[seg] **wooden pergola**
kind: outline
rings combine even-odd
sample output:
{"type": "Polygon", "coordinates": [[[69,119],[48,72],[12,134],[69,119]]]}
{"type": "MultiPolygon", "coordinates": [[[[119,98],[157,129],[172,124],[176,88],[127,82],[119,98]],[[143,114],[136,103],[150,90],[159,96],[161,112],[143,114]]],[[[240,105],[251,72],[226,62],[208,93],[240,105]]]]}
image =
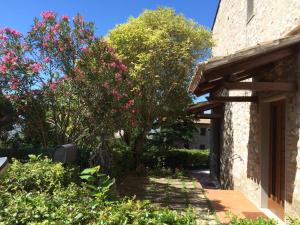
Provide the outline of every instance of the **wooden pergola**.
{"type": "Polygon", "coordinates": [[[272,63],[285,59],[293,55],[299,50],[298,47],[300,43],[300,35],[296,35],[280,39],[267,43],[263,43],[251,48],[246,49],[225,57],[217,57],[198,64],[197,68],[189,87],[189,92],[194,93],[197,97],[209,93],[208,101],[196,104],[190,106],[189,112],[194,114],[202,118],[208,117],[215,118],[219,118],[220,115],[208,114],[202,113],[206,110],[212,109],[220,106],[226,102],[257,102],[258,100],[257,96],[221,96],[222,90],[240,90],[262,92],[294,92],[297,88],[295,82],[267,82],[245,81],[251,78],[255,78],[262,69],[272,65],[272,63]]]}

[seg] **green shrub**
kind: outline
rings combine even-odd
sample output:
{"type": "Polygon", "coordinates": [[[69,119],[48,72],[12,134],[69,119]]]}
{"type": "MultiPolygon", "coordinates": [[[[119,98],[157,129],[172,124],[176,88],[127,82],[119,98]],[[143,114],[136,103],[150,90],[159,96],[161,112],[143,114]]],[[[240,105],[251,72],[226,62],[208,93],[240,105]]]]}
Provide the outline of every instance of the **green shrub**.
{"type": "Polygon", "coordinates": [[[300,220],[292,217],[289,217],[288,220],[290,225],[300,225],[300,220]]]}
{"type": "Polygon", "coordinates": [[[118,140],[115,140],[111,145],[110,143],[110,147],[112,154],[113,161],[112,168],[112,176],[116,178],[120,178],[127,174],[127,173],[135,168],[134,160],[134,156],[132,151],[129,146],[118,140]]]}
{"type": "Polygon", "coordinates": [[[168,151],[166,157],[166,165],[171,167],[174,168],[180,167],[185,168],[207,168],[208,166],[209,154],[209,150],[186,149],[173,149],[175,150],[168,151]]]}
{"type": "Polygon", "coordinates": [[[14,158],[10,165],[8,170],[0,181],[0,185],[2,188],[5,187],[7,191],[12,192],[25,191],[29,192],[29,191],[52,192],[56,189],[67,185],[77,177],[76,173],[74,168],[66,168],[60,163],[54,163],[48,158],[41,159],[37,156],[31,155],[30,160],[26,163],[22,163],[14,158]]]}
{"type": "Polygon", "coordinates": [[[25,146],[27,147],[15,148],[9,148],[3,149],[5,148],[0,148],[0,157],[8,157],[9,159],[14,158],[20,160],[28,160],[28,155],[41,155],[46,156],[50,158],[52,158],[54,154],[55,148],[49,148],[45,149],[45,148],[32,147],[25,146]]]}
{"type": "Polygon", "coordinates": [[[277,225],[277,223],[273,220],[263,218],[259,218],[254,220],[255,219],[247,219],[235,217],[233,217],[230,222],[229,224],[234,225],[277,225]]]}
{"type": "Polygon", "coordinates": [[[101,224],[105,225],[116,224],[114,225],[125,224],[138,224],[161,225],[167,224],[174,225],[196,225],[196,218],[194,212],[190,209],[187,210],[187,212],[182,212],[182,213],[172,210],[165,208],[161,208],[150,205],[148,201],[135,201],[128,199],[126,199],[117,203],[109,204],[110,207],[106,207],[100,214],[100,218],[101,224]]]}
{"type": "Polygon", "coordinates": [[[78,180],[70,177],[77,177],[76,170],[65,168],[61,164],[52,162],[48,159],[41,159],[38,157],[31,156],[30,162],[24,163],[14,160],[11,165],[3,180],[0,180],[0,225],[27,224],[45,224],[49,225],[64,224],[97,224],[108,225],[131,224],[153,224],[196,225],[194,213],[190,210],[180,213],[168,209],[164,209],[152,206],[147,202],[128,199],[112,200],[107,193],[112,185],[113,181],[106,176],[99,173],[99,167],[86,169],[81,172],[81,179],[85,182],[78,182],[78,180]]]}
{"type": "Polygon", "coordinates": [[[142,159],[143,163],[147,166],[151,168],[160,167],[169,167],[174,169],[177,168],[189,169],[194,168],[207,168],[209,160],[209,150],[187,149],[173,149],[168,151],[162,152],[155,148],[151,148],[144,153],[142,159]]]}

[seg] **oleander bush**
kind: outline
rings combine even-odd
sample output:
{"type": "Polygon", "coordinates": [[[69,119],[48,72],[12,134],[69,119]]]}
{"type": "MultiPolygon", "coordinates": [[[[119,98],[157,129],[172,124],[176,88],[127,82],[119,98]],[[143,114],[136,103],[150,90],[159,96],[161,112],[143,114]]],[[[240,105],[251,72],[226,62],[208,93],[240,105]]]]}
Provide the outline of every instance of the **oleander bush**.
{"type": "Polygon", "coordinates": [[[27,224],[95,224],[108,225],[131,224],[154,224],[195,225],[195,215],[191,208],[185,212],[178,212],[165,208],[160,208],[152,205],[146,201],[138,201],[126,198],[122,199],[117,198],[113,190],[114,180],[103,174],[99,173],[100,167],[89,168],[84,170],[79,174],[77,168],[64,167],[61,163],[53,163],[49,158],[42,158],[35,156],[30,156],[30,161],[23,163],[17,160],[13,160],[5,176],[0,179],[0,225],[27,224]]]}

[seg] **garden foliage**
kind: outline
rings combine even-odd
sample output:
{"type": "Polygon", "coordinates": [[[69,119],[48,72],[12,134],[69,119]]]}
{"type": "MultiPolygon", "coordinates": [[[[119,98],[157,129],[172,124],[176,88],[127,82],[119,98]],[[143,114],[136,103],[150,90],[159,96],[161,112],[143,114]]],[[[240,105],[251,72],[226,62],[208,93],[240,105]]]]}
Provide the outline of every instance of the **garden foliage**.
{"type": "Polygon", "coordinates": [[[160,8],[156,10],[145,10],[139,17],[135,18],[131,17],[125,24],[118,25],[108,34],[107,39],[110,44],[114,47],[118,55],[128,67],[128,73],[133,81],[134,89],[139,93],[134,96],[135,105],[137,112],[136,126],[126,130],[127,141],[132,144],[136,159],[138,162],[144,148],[146,138],[154,123],[162,123],[173,122],[181,115],[186,114],[185,110],[191,101],[191,96],[188,95],[187,88],[193,72],[193,69],[198,58],[204,57],[209,54],[209,49],[212,45],[211,34],[208,30],[191,20],[186,19],[183,15],[176,14],[174,10],[167,8],[160,8]]]}
{"type": "MultiPolygon", "coordinates": [[[[0,29],[0,105],[5,104],[6,110],[0,112],[1,122],[7,116],[19,119],[14,122],[18,132],[23,142],[43,146],[44,148],[69,143],[74,143],[81,146],[94,147],[99,144],[99,137],[104,133],[109,136],[117,129],[121,129],[130,118],[125,117],[132,114],[134,102],[131,98],[132,83],[126,75],[127,67],[118,59],[113,50],[105,41],[94,36],[94,24],[85,22],[82,16],[78,15],[71,19],[67,16],[59,17],[55,12],[47,11],[42,13],[40,18],[36,18],[29,32],[25,35],[11,28],[0,29]],[[8,113],[11,106],[13,107],[13,113],[8,113]],[[4,96],[7,103],[3,101],[4,96]]],[[[0,136],[2,132],[4,125],[0,124],[0,136]]]]}
{"type": "Polygon", "coordinates": [[[187,149],[174,149],[167,151],[161,151],[154,147],[144,152],[142,158],[142,162],[147,166],[151,168],[163,167],[175,169],[176,168],[181,169],[204,168],[208,168],[209,158],[209,150],[187,149]]]}
{"type": "Polygon", "coordinates": [[[53,163],[48,158],[42,159],[36,156],[31,156],[29,162],[24,163],[14,160],[11,164],[5,176],[0,179],[0,225],[27,224],[97,224],[108,225],[131,224],[147,224],[155,225],[159,224],[190,225],[195,225],[195,216],[191,210],[185,213],[181,213],[167,209],[164,209],[152,206],[147,202],[128,199],[117,199],[112,190],[112,186],[114,181],[99,172],[99,167],[91,168],[84,170],[79,174],[75,168],[65,168],[61,163],[53,163]],[[81,180],[78,177],[80,174],[81,180]]]}

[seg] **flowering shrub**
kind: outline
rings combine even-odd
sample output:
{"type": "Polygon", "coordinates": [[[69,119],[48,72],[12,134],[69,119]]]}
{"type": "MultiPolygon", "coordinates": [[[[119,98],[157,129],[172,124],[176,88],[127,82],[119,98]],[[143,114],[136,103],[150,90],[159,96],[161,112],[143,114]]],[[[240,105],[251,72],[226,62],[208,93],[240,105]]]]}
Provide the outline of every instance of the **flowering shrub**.
{"type": "Polygon", "coordinates": [[[114,115],[124,110],[133,111],[134,102],[130,97],[130,82],[126,75],[127,68],[115,55],[112,48],[103,40],[95,38],[93,23],[86,23],[81,15],[77,15],[72,19],[65,15],[60,18],[55,12],[47,11],[42,13],[40,18],[36,18],[29,32],[25,35],[11,28],[0,29],[0,90],[15,107],[19,116],[19,123],[25,133],[29,135],[28,139],[41,144],[45,147],[52,145],[56,146],[68,142],[74,142],[78,144],[95,142],[95,138],[99,133],[99,126],[102,130],[112,130],[111,126],[116,124],[114,115]]]}

